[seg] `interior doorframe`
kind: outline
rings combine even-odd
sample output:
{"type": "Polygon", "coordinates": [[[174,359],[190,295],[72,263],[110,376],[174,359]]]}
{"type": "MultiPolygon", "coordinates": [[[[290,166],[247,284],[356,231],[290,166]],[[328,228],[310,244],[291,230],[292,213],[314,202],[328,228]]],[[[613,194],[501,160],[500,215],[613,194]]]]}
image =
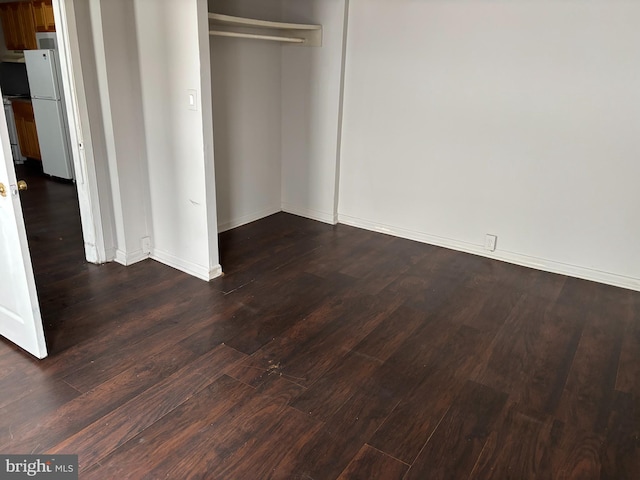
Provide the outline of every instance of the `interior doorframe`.
{"type": "Polygon", "coordinates": [[[87,113],[87,104],[81,65],[81,56],[73,0],[53,0],[53,4],[59,57],[67,115],[80,212],[86,260],[91,263],[103,263],[113,260],[113,246],[109,247],[105,239],[112,236],[112,226],[107,222],[103,222],[103,209],[110,208],[109,202],[101,202],[98,175],[91,145],[85,142],[90,133],[83,134],[81,113],[87,113]]]}

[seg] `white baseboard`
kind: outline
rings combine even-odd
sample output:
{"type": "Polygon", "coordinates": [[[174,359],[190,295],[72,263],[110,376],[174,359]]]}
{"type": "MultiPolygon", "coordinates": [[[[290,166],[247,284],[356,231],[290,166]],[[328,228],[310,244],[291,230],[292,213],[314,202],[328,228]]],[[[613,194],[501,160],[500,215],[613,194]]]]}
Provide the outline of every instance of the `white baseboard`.
{"type": "Polygon", "coordinates": [[[145,253],[140,249],[133,252],[126,253],[118,249],[116,249],[114,261],[121,264],[121,265],[128,266],[146,259],[150,257],[149,253],[145,253]]]}
{"type": "MultiPolygon", "coordinates": [[[[99,264],[104,263],[100,258],[97,248],[95,244],[85,242],[84,245],[85,257],[88,263],[99,264]]],[[[106,258],[105,261],[109,261],[106,258]]]]}
{"type": "Polygon", "coordinates": [[[328,213],[312,209],[300,208],[291,204],[283,203],[282,206],[282,211],[299,216],[329,224],[334,225],[338,222],[337,216],[332,213],[328,213]]]}
{"type": "Polygon", "coordinates": [[[569,264],[513,252],[497,250],[493,252],[485,250],[483,245],[475,244],[382,224],[342,214],[338,214],[339,223],[421,242],[450,249],[494,259],[535,269],[569,276],[633,290],[640,291],[640,279],[569,264]]]}
{"type": "Polygon", "coordinates": [[[156,249],[155,248],[150,258],[166,265],[203,280],[208,281],[221,275],[222,275],[222,267],[218,264],[210,268],[184,260],[166,252],[156,249]]]}
{"type": "Polygon", "coordinates": [[[217,264],[209,270],[209,277],[207,281],[209,281],[215,278],[219,277],[224,273],[220,264],[217,264]]]}
{"type": "Polygon", "coordinates": [[[116,256],[116,251],[115,247],[111,247],[113,248],[107,248],[105,251],[105,262],[110,262],[115,260],[116,256]]]}
{"type": "Polygon", "coordinates": [[[218,232],[220,233],[252,222],[282,211],[321,222],[335,225],[337,222],[337,216],[333,214],[310,209],[300,208],[284,202],[281,206],[274,206],[224,222],[218,224],[218,232]]]}
{"type": "Polygon", "coordinates": [[[279,206],[272,206],[268,208],[255,212],[224,222],[218,224],[218,231],[219,233],[244,225],[268,216],[277,213],[281,211],[281,207],[279,206]]]}

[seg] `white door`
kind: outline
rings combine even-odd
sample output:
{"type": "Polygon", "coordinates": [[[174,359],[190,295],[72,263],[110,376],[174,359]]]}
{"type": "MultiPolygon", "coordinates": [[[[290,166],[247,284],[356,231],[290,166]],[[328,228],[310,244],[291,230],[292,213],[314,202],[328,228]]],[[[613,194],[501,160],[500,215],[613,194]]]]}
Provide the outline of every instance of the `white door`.
{"type": "Polygon", "coordinates": [[[23,217],[12,158],[6,118],[3,111],[0,121],[0,235],[0,334],[28,352],[39,358],[47,357],[47,353],[41,317],[23,217]]]}

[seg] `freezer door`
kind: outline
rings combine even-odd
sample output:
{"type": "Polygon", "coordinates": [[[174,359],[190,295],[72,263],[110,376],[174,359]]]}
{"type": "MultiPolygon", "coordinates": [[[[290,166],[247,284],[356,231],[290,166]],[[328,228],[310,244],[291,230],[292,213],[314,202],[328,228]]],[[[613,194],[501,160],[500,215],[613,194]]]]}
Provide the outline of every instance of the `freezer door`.
{"type": "Polygon", "coordinates": [[[24,52],[30,91],[32,98],[57,100],[60,99],[57,70],[55,58],[55,51],[51,50],[25,50],[24,52]]]}
{"type": "Polygon", "coordinates": [[[44,173],[53,176],[66,179],[73,179],[73,173],[67,133],[61,103],[60,101],[33,99],[32,102],[41,154],[44,173]]]}

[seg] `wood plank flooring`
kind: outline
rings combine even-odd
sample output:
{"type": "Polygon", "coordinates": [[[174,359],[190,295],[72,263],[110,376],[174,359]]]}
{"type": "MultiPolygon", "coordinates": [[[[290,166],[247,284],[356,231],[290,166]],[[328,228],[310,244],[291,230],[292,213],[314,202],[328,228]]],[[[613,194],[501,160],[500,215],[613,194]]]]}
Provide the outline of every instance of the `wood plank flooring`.
{"type": "Polygon", "coordinates": [[[640,479],[640,293],[533,270],[340,225],[332,226],[280,213],[220,235],[223,277],[206,283],[150,260],[126,268],[115,264],[97,266],[85,263],[74,186],[42,178],[34,168],[18,168],[31,186],[22,198],[50,356],[39,363],[3,339],[0,343],[0,453],[78,453],[82,479],[520,479],[640,479]]]}

